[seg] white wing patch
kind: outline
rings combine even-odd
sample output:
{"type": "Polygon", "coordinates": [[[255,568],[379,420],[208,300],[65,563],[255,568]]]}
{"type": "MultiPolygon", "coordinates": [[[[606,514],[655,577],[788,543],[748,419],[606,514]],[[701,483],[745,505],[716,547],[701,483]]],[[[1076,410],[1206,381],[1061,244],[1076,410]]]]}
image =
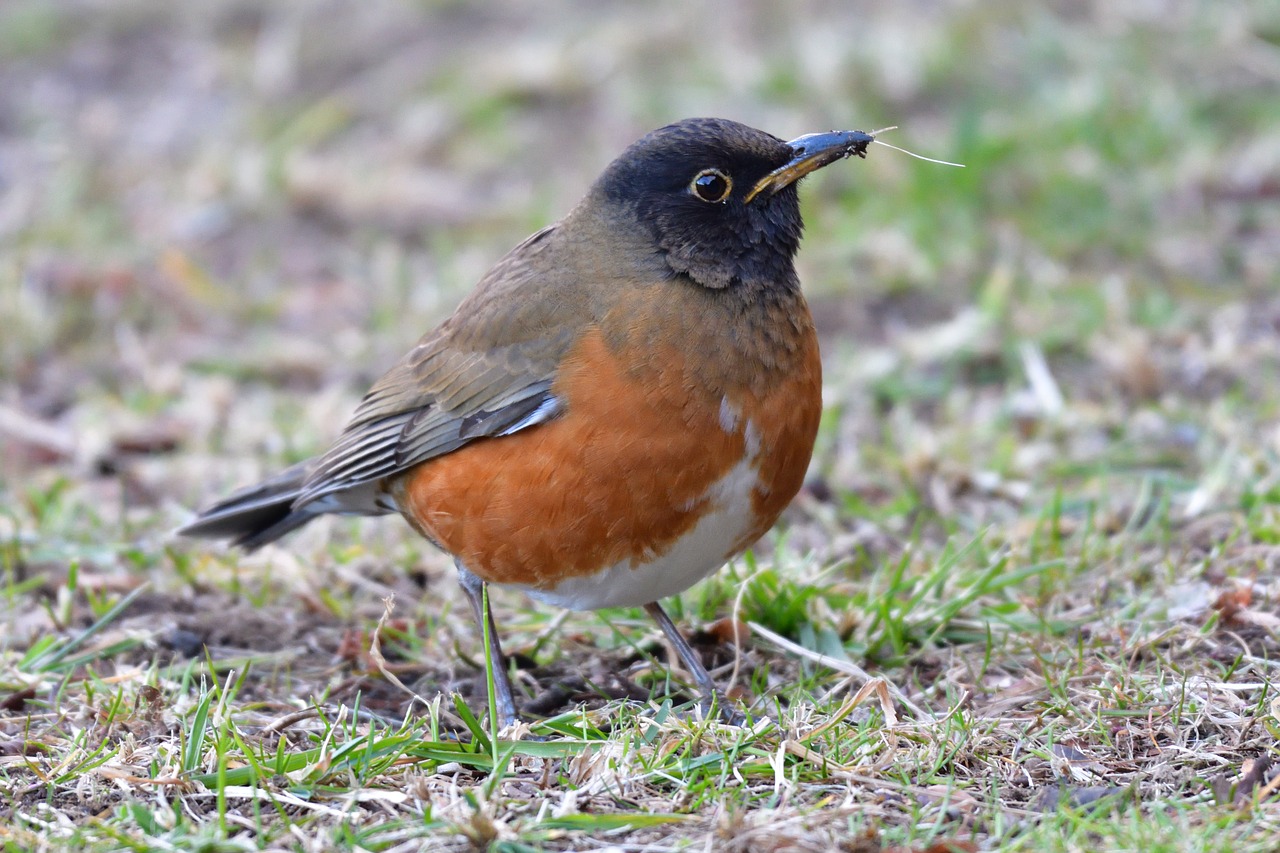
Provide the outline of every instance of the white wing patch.
{"type": "Polygon", "coordinates": [[[548,396],[537,408],[522,419],[498,434],[503,437],[527,428],[550,420],[558,416],[563,411],[560,402],[555,396],[548,396]]]}

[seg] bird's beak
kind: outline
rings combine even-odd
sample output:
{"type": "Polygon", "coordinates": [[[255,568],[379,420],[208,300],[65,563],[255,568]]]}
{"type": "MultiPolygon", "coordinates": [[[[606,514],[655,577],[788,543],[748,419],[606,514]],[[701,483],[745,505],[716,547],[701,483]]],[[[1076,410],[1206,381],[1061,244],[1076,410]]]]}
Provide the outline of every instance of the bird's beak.
{"type": "Polygon", "coordinates": [[[744,199],[748,203],[762,193],[773,194],[810,173],[839,160],[851,156],[865,157],[867,146],[874,140],[873,136],[861,131],[832,131],[804,135],[787,143],[793,153],[792,159],[757,182],[744,199]]]}

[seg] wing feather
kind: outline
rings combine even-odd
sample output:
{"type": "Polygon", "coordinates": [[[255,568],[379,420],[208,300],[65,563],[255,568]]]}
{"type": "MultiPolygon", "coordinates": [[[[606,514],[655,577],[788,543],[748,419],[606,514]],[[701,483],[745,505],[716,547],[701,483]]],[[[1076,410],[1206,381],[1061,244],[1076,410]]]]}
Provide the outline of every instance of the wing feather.
{"type": "Polygon", "coordinates": [[[589,313],[579,306],[553,319],[545,315],[547,300],[527,297],[521,290],[552,286],[561,264],[529,262],[541,253],[554,250],[554,226],[532,236],[500,262],[447,322],[425,338],[369,390],[336,443],[310,469],[293,506],[300,507],[334,493],[346,491],[393,475],[481,438],[508,435],[557,417],[563,410],[552,390],[558,365],[579,331],[589,322],[589,313]],[[513,311],[512,306],[525,306],[525,311],[513,311]]]}

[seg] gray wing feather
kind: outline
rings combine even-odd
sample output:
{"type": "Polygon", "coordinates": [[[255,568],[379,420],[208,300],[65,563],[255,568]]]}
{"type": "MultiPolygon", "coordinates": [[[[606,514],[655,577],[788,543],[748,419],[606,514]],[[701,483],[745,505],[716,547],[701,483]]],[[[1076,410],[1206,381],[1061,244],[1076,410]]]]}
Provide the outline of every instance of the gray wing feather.
{"type": "Polygon", "coordinates": [[[293,504],[297,509],[330,495],[384,479],[480,438],[507,435],[557,417],[563,408],[551,391],[559,361],[587,320],[586,307],[579,301],[569,300],[572,310],[552,324],[544,314],[551,310],[547,300],[531,300],[524,311],[511,311],[512,304],[525,304],[519,295],[523,287],[544,282],[549,270],[559,270],[560,264],[531,265],[531,260],[554,244],[546,239],[556,231],[554,225],[530,237],[500,262],[446,323],[422,341],[368,392],[337,442],[313,465],[293,504]]]}
{"type": "Polygon", "coordinates": [[[424,461],[452,451],[477,438],[504,435],[542,423],[558,415],[561,407],[551,391],[551,380],[534,382],[494,399],[494,391],[511,387],[495,380],[486,385],[486,393],[468,394],[461,409],[445,410],[433,401],[425,406],[356,425],[348,429],[310,472],[294,505],[301,506],[328,495],[396,474],[424,461]]]}

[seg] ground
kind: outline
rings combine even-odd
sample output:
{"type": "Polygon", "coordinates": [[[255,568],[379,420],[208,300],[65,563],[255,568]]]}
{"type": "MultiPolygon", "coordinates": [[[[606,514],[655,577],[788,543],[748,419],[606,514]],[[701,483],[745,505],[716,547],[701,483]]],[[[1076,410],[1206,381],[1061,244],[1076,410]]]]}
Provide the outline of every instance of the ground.
{"type": "Polygon", "coordinates": [[[8,0],[0,8],[0,744],[0,838],[9,850],[741,850],[1273,850],[1280,823],[1280,10],[1272,1],[995,2],[538,4],[309,0],[288,3],[8,0]],[[735,118],[779,134],[898,125],[882,139],[965,167],[934,166],[881,147],[807,180],[801,274],[823,334],[826,412],[807,484],[778,527],[753,550],[669,607],[749,718],[743,727],[702,719],[659,634],[638,610],[566,615],[499,591],[493,601],[535,724],[492,737],[482,650],[446,559],[396,521],[327,520],[252,556],[170,536],[198,505],[326,446],[371,380],[449,311],[504,250],[567,210],[611,157],[648,128],[700,113],[735,118]]]}

